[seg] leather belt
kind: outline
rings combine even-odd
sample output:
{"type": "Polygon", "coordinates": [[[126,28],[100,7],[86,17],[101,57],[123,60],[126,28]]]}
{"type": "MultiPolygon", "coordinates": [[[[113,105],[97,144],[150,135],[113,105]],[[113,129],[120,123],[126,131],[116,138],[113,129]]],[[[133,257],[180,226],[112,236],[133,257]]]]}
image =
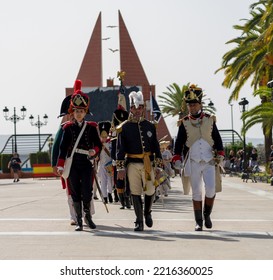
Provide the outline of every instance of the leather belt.
{"type": "Polygon", "coordinates": [[[76,153],[83,154],[89,156],[89,151],[88,150],[80,149],[77,148],[75,151],[76,153]]]}

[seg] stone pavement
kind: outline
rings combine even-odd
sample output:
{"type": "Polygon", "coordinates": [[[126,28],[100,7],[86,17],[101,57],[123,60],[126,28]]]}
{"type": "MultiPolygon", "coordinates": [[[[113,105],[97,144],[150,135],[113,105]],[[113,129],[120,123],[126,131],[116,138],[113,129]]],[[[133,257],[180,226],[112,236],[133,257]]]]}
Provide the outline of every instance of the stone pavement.
{"type": "Polygon", "coordinates": [[[156,202],[153,207],[154,226],[139,233],[133,231],[134,223],[134,209],[121,210],[118,203],[108,204],[109,213],[106,212],[101,201],[95,201],[96,214],[92,217],[97,226],[97,230],[91,230],[85,226],[83,232],[75,232],[68,218],[68,209],[65,191],[61,188],[60,179],[23,179],[18,183],[14,183],[9,179],[0,179],[0,260],[118,260],[208,260],[273,260],[273,187],[264,183],[243,183],[240,178],[227,176],[223,178],[223,192],[217,194],[215,206],[212,215],[213,229],[195,233],[191,196],[183,196],[180,177],[176,176],[172,181],[172,187],[169,196],[156,202]]]}

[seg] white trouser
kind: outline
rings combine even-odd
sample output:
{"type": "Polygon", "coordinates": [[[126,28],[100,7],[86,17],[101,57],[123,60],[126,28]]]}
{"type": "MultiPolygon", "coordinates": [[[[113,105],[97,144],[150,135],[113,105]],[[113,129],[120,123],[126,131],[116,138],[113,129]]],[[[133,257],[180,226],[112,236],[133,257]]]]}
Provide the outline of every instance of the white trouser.
{"type": "Polygon", "coordinates": [[[104,198],[108,197],[108,193],[112,193],[113,186],[114,182],[113,181],[113,177],[109,175],[104,166],[99,167],[98,176],[100,180],[101,190],[104,198]]]}
{"type": "Polygon", "coordinates": [[[191,161],[191,174],[190,179],[192,190],[192,199],[196,201],[202,201],[202,190],[203,182],[201,181],[204,181],[205,192],[205,196],[209,198],[211,198],[215,196],[215,166],[205,162],[204,161],[200,162],[196,162],[192,160],[191,161]]]}
{"type": "Polygon", "coordinates": [[[72,198],[68,191],[68,188],[66,188],[67,200],[69,208],[70,215],[70,219],[74,221],[76,221],[76,214],[74,209],[73,202],[72,198]]]}
{"type": "Polygon", "coordinates": [[[130,189],[132,194],[135,195],[140,195],[143,193],[149,196],[153,195],[155,192],[154,180],[155,181],[154,171],[151,164],[151,179],[150,181],[146,180],[145,175],[144,163],[129,163],[127,168],[127,172],[128,176],[130,189]]]}

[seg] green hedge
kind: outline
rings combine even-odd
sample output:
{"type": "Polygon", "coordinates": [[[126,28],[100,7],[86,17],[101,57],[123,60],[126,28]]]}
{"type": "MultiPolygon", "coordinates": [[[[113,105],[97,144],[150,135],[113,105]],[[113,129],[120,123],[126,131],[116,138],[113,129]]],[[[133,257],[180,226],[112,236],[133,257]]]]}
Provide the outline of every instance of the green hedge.
{"type": "Polygon", "coordinates": [[[33,166],[33,164],[39,164],[50,163],[50,157],[48,152],[38,152],[36,153],[32,153],[29,155],[30,161],[31,166],[33,166]]]}
{"type": "Polygon", "coordinates": [[[3,173],[10,173],[10,169],[8,168],[8,164],[12,156],[12,154],[1,154],[1,168],[3,173]]]}

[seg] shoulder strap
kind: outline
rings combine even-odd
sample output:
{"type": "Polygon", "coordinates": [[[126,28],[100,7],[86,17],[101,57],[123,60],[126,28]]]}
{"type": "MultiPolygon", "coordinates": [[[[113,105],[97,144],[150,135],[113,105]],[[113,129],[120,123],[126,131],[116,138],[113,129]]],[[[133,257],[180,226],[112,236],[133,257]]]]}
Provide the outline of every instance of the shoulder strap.
{"type": "Polygon", "coordinates": [[[79,134],[74,146],[72,152],[71,151],[71,156],[72,158],[74,154],[79,142],[84,131],[87,123],[85,121],[84,124],[79,134]]]}
{"type": "Polygon", "coordinates": [[[103,148],[102,148],[106,153],[109,157],[111,157],[110,152],[107,148],[108,147],[103,146],[103,148]]]}

